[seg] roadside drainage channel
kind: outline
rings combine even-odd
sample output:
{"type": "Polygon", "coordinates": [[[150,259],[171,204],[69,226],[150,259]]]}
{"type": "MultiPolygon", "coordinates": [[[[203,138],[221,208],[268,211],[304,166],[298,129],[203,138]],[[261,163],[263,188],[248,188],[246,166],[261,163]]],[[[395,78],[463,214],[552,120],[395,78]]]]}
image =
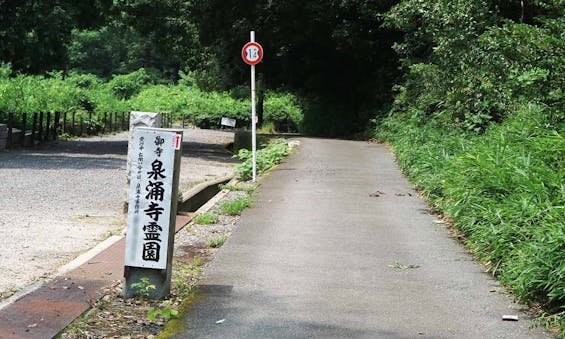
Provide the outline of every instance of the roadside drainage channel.
{"type": "MultiPolygon", "coordinates": [[[[78,317],[91,308],[93,304],[103,296],[102,290],[113,285],[122,280],[124,266],[125,236],[113,236],[86,253],[59,269],[55,278],[46,282],[35,284],[0,303],[0,338],[4,339],[39,338],[52,338],[64,329],[78,317]]],[[[230,181],[233,177],[226,177],[200,184],[183,194],[179,202],[175,228],[177,232],[192,220],[195,211],[208,209],[226,194],[226,190],[221,190],[220,185],[230,181]]]]}

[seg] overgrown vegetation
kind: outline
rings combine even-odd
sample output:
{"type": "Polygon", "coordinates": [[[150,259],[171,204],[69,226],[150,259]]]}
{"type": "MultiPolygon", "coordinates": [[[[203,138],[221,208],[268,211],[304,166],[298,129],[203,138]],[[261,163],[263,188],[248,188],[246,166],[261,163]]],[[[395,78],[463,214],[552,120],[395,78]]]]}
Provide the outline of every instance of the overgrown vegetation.
{"type": "MultiPolygon", "coordinates": [[[[47,76],[14,75],[9,64],[3,64],[0,68],[0,122],[6,121],[8,112],[16,113],[15,119],[17,128],[21,120],[20,115],[24,112],[76,112],[77,118],[99,127],[102,123],[102,114],[113,112],[126,112],[132,110],[172,113],[176,119],[186,118],[200,127],[209,128],[219,128],[222,116],[237,119],[237,127],[246,127],[250,125],[250,100],[234,98],[229,92],[205,92],[198,88],[191,77],[181,73],[181,80],[176,84],[168,83],[143,69],[124,75],[115,75],[107,82],[95,75],[74,73],[64,77],[61,72],[51,73],[47,76]],[[91,116],[93,121],[88,121],[91,116]]],[[[298,131],[302,122],[302,112],[296,97],[288,93],[269,92],[265,99],[265,122],[273,124],[284,131],[298,131]]]]}
{"type": "Polygon", "coordinates": [[[565,336],[565,222],[564,214],[565,198],[565,149],[564,78],[565,58],[565,6],[562,1],[525,1],[518,5],[510,1],[456,1],[438,0],[430,1],[404,0],[386,15],[386,25],[405,31],[405,39],[395,48],[403,59],[405,79],[399,90],[390,116],[379,123],[376,136],[392,144],[401,166],[436,210],[452,221],[455,227],[464,233],[466,242],[494,274],[525,302],[538,303],[546,310],[551,326],[565,336]]]}
{"type": "MultiPolygon", "coordinates": [[[[265,130],[291,131],[302,130],[310,134],[347,135],[364,130],[372,118],[377,126],[377,137],[392,143],[400,164],[435,208],[447,217],[465,234],[467,243],[502,281],[510,286],[523,301],[542,304],[549,326],[559,327],[565,336],[565,245],[564,204],[565,44],[565,3],[561,0],[418,0],[250,2],[246,7],[236,0],[198,1],[175,0],[58,2],[24,0],[0,3],[0,61],[12,63],[0,66],[0,123],[13,111],[19,123],[22,112],[74,112],[83,120],[94,126],[101,124],[101,113],[135,110],[170,112],[177,118],[186,117],[200,127],[219,127],[221,117],[237,118],[237,127],[249,126],[248,68],[238,57],[250,27],[261,27],[256,36],[266,50],[264,62],[257,66],[260,100],[265,130]],[[392,88],[397,92],[388,118],[384,118],[392,99],[392,88]]],[[[288,151],[282,142],[258,151],[258,173],[279,162],[288,151]]],[[[244,181],[251,177],[251,153],[243,150],[238,155],[244,162],[237,173],[244,181]]]]}
{"type": "MultiPolygon", "coordinates": [[[[256,152],[256,167],[257,175],[261,174],[282,161],[289,153],[290,149],[286,140],[284,139],[274,139],[256,152]]],[[[244,162],[235,169],[236,174],[240,180],[248,180],[252,179],[252,173],[253,165],[252,152],[246,149],[241,149],[236,156],[244,162]]]]}
{"type": "MultiPolygon", "coordinates": [[[[93,74],[109,81],[116,75],[126,75],[143,68],[148,73],[174,83],[180,79],[181,72],[190,75],[194,85],[204,92],[223,92],[242,86],[249,87],[249,68],[240,58],[241,47],[247,41],[250,29],[261,27],[256,38],[264,45],[265,61],[257,66],[258,96],[268,100],[270,90],[297,93],[307,103],[308,111],[303,124],[308,132],[317,134],[348,135],[365,129],[367,121],[374,116],[373,106],[391,101],[391,84],[397,74],[398,63],[390,47],[400,34],[388,28],[379,27],[384,13],[399,0],[379,0],[375,1],[349,0],[334,2],[319,0],[287,2],[253,1],[243,5],[240,1],[192,0],[96,1],[85,2],[20,0],[0,2],[0,61],[12,63],[15,71],[27,74],[44,75],[48,72],[61,71],[65,77],[73,72],[93,74]]],[[[288,118],[274,117],[275,128],[296,130],[295,114],[292,109],[273,111],[277,115],[282,111],[288,118]]],[[[283,99],[274,105],[287,105],[287,97],[283,99]]],[[[270,105],[265,102],[265,117],[270,105]]]]}

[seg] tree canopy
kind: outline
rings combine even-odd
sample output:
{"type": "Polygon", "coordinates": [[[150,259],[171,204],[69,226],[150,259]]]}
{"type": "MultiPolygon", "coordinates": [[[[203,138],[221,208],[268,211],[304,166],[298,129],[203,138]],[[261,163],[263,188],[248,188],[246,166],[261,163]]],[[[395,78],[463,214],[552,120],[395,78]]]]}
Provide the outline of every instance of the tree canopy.
{"type": "MultiPolygon", "coordinates": [[[[306,111],[303,128],[310,134],[345,135],[366,129],[371,119],[384,114],[393,98],[393,85],[400,85],[414,99],[420,96],[430,112],[443,101],[429,98],[434,92],[450,90],[456,81],[465,89],[460,73],[470,72],[466,81],[472,81],[476,66],[487,72],[509,72],[508,68],[479,67],[476,63],[486,62],[491,52],[468,43],[488,30],[496,41],[502,33],[494,28],[507,27],[509,22],[521,24],[523,28],[549,29],[548,20],[553,20],[559,36],[558,19],[563,13],[563,1],[513,0],[432,0],[337,0],[287,1],[257,0],[103,0],[87,1],[55,0],[0,0],[0,61],[11,63],[14,70],[25,73],[42,74],[55,70],[91,73],[110,79],[113,75],[130,73],[141,68],[171,81],[177,81],[181,71],[191,75],[202,89],[227,90],[249,82],[249,69],[240,59],[240,48],[249,38],[249,31],[254,30],[265,51],[264,61],[256,67],[266,88],[291,90],[301,95],[306,111]],[[422,87],[423,80],[432,85],[422,87]]],[[[458,117],[464,117],[467,111],[484,112],[490,117],[470,124],[480,126],[483,121],[495,121],[501,118],[501,108],[490,104],[488,110],[477,107],[464,106],[458,117]]],[[[462,91],[454,100],[465,100],[466,94],[462,91]]],[[[531,76],[541,76],[535,69],[531,76]]]]}

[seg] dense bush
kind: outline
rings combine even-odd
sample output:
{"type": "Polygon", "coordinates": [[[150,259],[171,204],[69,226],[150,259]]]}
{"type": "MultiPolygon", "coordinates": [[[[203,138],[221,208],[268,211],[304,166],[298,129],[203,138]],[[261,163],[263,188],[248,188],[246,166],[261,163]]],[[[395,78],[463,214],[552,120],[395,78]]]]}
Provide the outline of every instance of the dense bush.
{"type": "MultiPolygon", "coordinates": [[[[106,83],[95,75],[72,73],[65,78],[59,73],[52,73],[45,77],[41,76],[13,75],[9,65],[1,65],[0,70],[0,120],[5,121],[8,112],[16,113],[16,121],[20,121],[19,114],[25,112],[74,112],[86,119],[86,113],[94,113],[92,124],[101,124],[101,114],[112,112],[126,112],[131,110],[173,113],[176,119],[188,118],[202,128],[219,128],[222,117],[237,119],[237,127],[246,127],[250,125],[250,100],[235,98],[227,92],[206,92],[199,89],[187,75],[182,74],[178,85],[154,84],[160,81],[143,69],[124,75],[116,75],[106,83]]],[[[295,97],[287,93],[269,92],[265,102],[265,118],[285,131],[299,129],[302,117],[302,112],[295,97]]]]}
{"type": "Polygon", "coordinates": [[[401,166],[437,210],[453,221],[454,225],[465,234],[467,243],[489,268],[524,301],[541,303],[547,311],[557,314],[565,335],[565,221],[563,217],[565,202],[565,143],[563,135],[565,131],[565,76],[565,24],[563,2],[534,2],[526,4],[531,12],[545,14],[536,18],[524,11],[517,19],[508,14],[509,3],[504,1],[436,0],[431,1],[405,0],[393,8],[387,17],[387,25],[405,30],[405,39],[395,47],[402,57],[405,76],[390,114],[378,128],[377,137],[392,143],[401,166]]]}
{"type": "Polygon", "coordinates": [[[287,93],[282,93],[269,91],[266,94],[264,105],[264,120],[268,123],[270,122],[274,124],[275,130],[282,132],[295,132],[301,129],[303,118],[303,112],[297,101],[297,99],[294,95],[287,93]]]}

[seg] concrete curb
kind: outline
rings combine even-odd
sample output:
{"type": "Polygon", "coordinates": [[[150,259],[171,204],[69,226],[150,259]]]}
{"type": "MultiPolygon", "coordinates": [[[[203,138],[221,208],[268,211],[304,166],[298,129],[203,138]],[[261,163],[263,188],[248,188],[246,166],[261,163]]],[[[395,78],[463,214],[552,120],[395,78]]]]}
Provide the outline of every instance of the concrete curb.
{"type": "Polygon", "coordinates": [[[194,212],[209,200],[213,198],[220,190],[218,186],[221,184],[224,184],[232,180],[233,176],[224,177],[202,183],[187,191],[183,193],[180,200],[178,204],[178,211],[185,212],[194,212]]]}

